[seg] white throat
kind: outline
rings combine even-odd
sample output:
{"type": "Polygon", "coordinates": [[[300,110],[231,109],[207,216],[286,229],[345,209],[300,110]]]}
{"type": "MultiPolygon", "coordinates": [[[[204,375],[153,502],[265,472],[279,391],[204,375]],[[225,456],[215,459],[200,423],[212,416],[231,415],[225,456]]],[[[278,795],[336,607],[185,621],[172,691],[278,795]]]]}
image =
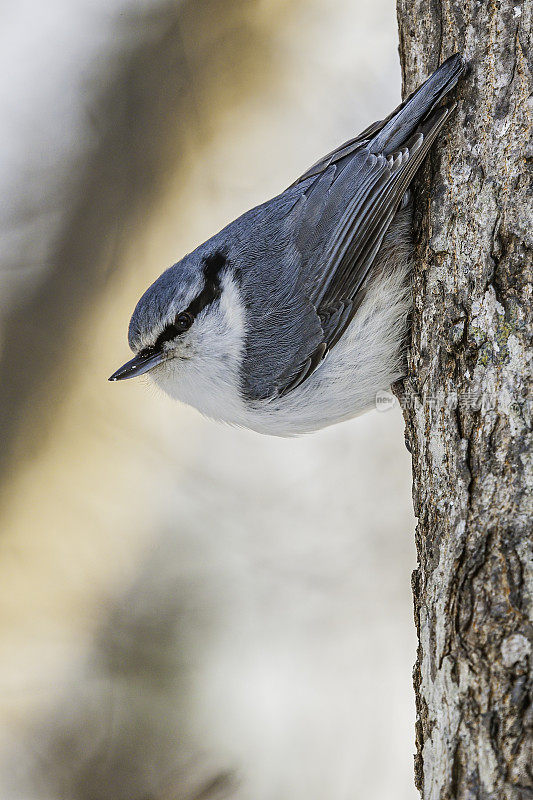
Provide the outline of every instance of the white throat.
{"type": "Polygon", "coordinates": [[[238,286],[226,271],[221,280],[222,292],[218,303],[214,304],[193,326],[191,340],[184,352],[155,369],[150,374],[158,385],[171,397],[193,406],[208,417],[238,424],[245,424],[246,410],[241,397],[239,377],[245,338],[245,315],[238,286]]]}

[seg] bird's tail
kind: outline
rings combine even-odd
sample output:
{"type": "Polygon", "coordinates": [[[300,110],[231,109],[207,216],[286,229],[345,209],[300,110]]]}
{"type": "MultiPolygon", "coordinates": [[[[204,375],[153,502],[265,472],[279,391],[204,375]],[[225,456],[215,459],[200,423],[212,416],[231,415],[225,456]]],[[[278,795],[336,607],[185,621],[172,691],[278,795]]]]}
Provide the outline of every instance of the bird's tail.
{"type": "Polygon", "coordinates": [[[379,129],[375,136],[371,138],[370,147],[371,152],[388,154],[400,148],[405,141],[416,129],[423,120],[435,107],[441,99],[453,89],[466,69],[466,62],[460,54],[454,54],[449,58],[385,120],[381,124],[379,129]]]}

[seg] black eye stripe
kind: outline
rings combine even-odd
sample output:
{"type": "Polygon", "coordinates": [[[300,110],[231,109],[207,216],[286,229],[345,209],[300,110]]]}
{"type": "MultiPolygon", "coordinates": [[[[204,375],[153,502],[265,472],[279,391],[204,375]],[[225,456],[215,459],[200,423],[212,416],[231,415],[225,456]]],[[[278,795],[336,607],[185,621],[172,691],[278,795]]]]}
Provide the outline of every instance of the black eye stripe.
{"type": "Polygon", "coordinates": [[[153,346],[149,349],[156,351],[160,350],[165,342],[173,339],[181,333],[174,324],[168,324],[164,329],[159,335],[153,346]]]}
{"type": "Polygon", "coordinates": [[[219,298],[221,293],[220,278],[220,272],[227,263],[226,258],[222,253],[217,252],[210,256],[204,260],[204,275],[205,283],[201,293],[191,302],[186,311],[196,317],[200,312],[214,301],[219,298]]]}
{"type": "MultiPolygon", "coordinates": [[[[189,305],[185,311],[180,313],[189,313],[194,319],[203,310],[221,296],[221,285],[220,280],[221,272],[227,264],[227,259],[225,254],[220,251],[217,251],[204,259],[203,271],[205,280],[204,287],[200,293],[189,305]]],[[[165,342],[170,341],[185,332],[179,329],[174,323],[169,323],[159,335],[156,341],[152,347],[147,349],[155,351],[160,350],[165,342]]]]}

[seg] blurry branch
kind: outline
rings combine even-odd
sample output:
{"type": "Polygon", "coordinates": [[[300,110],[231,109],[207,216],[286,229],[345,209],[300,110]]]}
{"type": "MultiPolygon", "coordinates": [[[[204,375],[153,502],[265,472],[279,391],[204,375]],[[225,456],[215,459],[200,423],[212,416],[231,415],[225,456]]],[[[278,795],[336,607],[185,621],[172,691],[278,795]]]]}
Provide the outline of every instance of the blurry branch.
{"type": "Polygon", "coordinates": [[[414,677],[417,703],[416,782],[425,800],[467,799],[520,800],[533,796],[533,682],[532,659],[533,609],[531,412],[532,258],[530,186],[530,105],[533,82],[526,54],[531,51],[531,1],[487,3],[436,0],[429,9],[423,0],[397,0],[405,92],[409,92],[450,53],[463,50],[472,68],[459,89],[459,106],[420,185],[417,199],[421,222],[409,380],[404,382],[405,421],[413,455],[414,493],[418,563],[413,585],[419,645],[414,677]]]}
{"type": "MultiPolygon", "coordinates": [[[[0,362],[0,481],[19,459],[31,458],[45,440],[69,384],[83,364],[77,363],[74,341],[89,312],[98,303],[110,274],[118,269],[124,247],[132,243],[164,182],[182,165],[181,150],[192,127],[193,136],[204,121],[198,115],[217,115],[218,107],[199,108],[196,92],[205,90],[223,69],[232,74],[239,89],[252,90],[251,65],[259,59],[265,45],[260,28],[249,24],[250,5],[242,0],[210,0],[200,3],[190,0],[152,5],[153,10],[117,17],[116,25],[127,30],[117,30],[117,40],[125,43],[122,51],[109,53],[94,70],[90,115],[97,141],[77,175],[68,176],[69,191],[62,201],[62,226],[44,271],[28,287],[23,299],[4,313],[0,362]]],[[[107,376],[102,366],[102,382],[107,376]]]]}

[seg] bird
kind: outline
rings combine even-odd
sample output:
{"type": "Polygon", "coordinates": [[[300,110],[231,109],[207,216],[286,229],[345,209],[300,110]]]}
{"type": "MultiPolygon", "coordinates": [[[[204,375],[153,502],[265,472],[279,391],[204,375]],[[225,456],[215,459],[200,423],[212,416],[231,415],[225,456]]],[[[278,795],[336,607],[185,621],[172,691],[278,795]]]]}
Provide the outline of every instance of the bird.
{"type": "Polygon", "coordinates": [[[412,201],[409,186],[456,103],[443,101],[466,70],[466,61],[456,52],[386,118],[375,123],[321,159],[280,194],[245,213],[161,274],[139,299],[129,323],[128,342],[135,355],[108,379],[115,382],[147,373],[166,394],[199,410],[207,417],[273,436],[293,436],[314,431],[356,416],[374,407],[377,393],[405,376],[408,323],[413,304],[410,280],[413,264],[412,201]]]}

